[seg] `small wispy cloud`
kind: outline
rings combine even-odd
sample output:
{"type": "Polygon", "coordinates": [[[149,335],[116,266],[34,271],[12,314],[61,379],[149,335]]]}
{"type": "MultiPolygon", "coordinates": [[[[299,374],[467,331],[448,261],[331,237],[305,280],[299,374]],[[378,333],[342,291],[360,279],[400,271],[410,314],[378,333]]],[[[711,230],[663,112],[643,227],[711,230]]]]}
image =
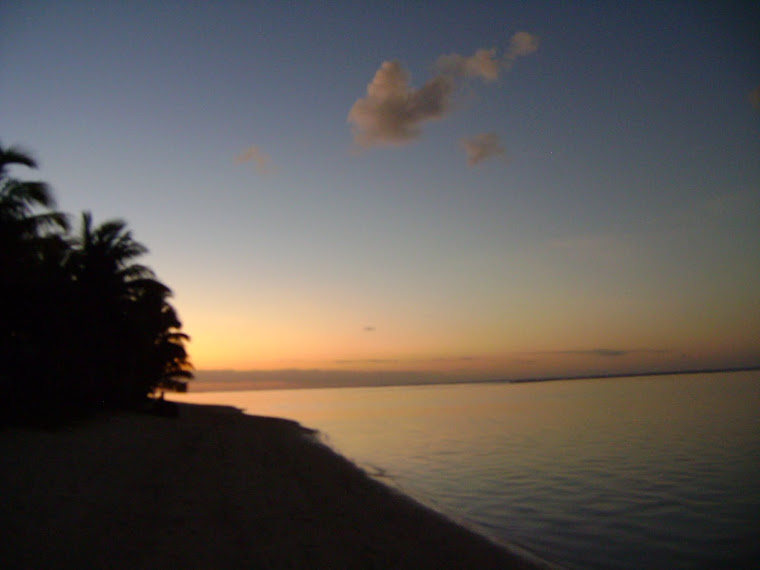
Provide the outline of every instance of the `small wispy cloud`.
{"type": "Polygon", "coordinates": [[[481,133],[476,135],[462,139],[459,144],[465,151],[467,158],[467,162],[469,166],[474,166],[489,158],[500,155],[504,153],[504,149],[501,144],[498,135],[494,133],[481,133]]]}
{"type": "Polygon", "coordinates": [[[510,39],[509,45],[502,58],[497,57],[497,48],[483,49],[478,49],[473,56],[465,56],[456,53],[440,56],[436,63],[436,68],[442,73],[458,77],[464,77],[479,78],[488,82],[494,81],[498,79],[502,71],[510,69],[518,58],[527,56],[537,51],[539,44],[538,36],[522,31],[514,34],[510,39]]]}
{"type": "Polygon", "coordinates": [[[363,329],[364,332],[374,332],[376,331],[376,327],[372,326],[365,326],[363,329]]]}
{"type": "Polygon", "coordinates": [[[402,362],[398,359],[388,358],[365,358],[363,359],[338,359],[333,362],[336,364],[342,365],[371,364],[392,364],[402,362]]]}
{"type": "Polygon", "coordinates": [[[634,351],[621,350],[605,348],[593,349],[595,350],[588,351],[588,353],[596,356],[605,357],[616,357],[625,356],[629,354],[634,351]]]}
{"type": "Polygon", "coordinates": [[[478,49],[474,55],[467,57],[456,53],[444,55],[439,57],[436,63],[436,68],[442,73],[454,76],[474,77],[482,79],[486,81],[494,81],[498,78],[501,71],[501,63],[496,56],[496,48],[489,49],[478,49]]]}
{"type": "Polygon", "coordinates": [[[468,78],[477,78],[487,82],[496,81],[502,71],[510,69],[517,59],[535,52],[538,48],[538,38],[527,32],[518,32],[512,36],[505,54],[498,58],[496,48],[478,50],[471,56],[464,56],[456,53],[440,56],[435,65],[436,74],[419,88],[414,88],[410,83],[410,73],[397,61],[384,61],[367,87],[366,96],[355,101],[348,114],[348,121],[351,125],[355,144],[362,148],[386,145],[403,145],[419,139],[424,123],[445,118],[452,110],[451,100],[458,83],[468,78]]]}
{"type": "Polygon", "coordinates": [[[539,46],[539,37],[526,31],[521,31],[514,34],[510,40],[509,47],[504,58],[504,65],[510,66],[517,58],[529,55],[537,51],[539,46]]]}
{"type": "Polygon", "coordinates": [[[245,150],[235,158],[235,162],[239,164],[250,162],[254,162],[257,172],[264,174],[269,174],[273,171],[270,157],[266,154],[257,146],[251,146],[245,150]]]}

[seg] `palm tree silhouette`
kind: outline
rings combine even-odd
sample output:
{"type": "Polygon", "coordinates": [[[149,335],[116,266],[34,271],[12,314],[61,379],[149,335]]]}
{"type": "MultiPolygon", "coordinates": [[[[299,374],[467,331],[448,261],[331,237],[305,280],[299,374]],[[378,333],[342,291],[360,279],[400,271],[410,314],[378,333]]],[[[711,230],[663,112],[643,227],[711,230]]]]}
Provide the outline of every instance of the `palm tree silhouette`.
{"type": "Polygon", "coordinates": [[[0,146],[0,379],[3,400],[8,407],[29,402],[34,391],[41,390],[51,394],[52,364],[55,360],[48,349],[56,346],[52,340],[58,332],[62,314],[57,308],[65,305],[66,279],[62,270],[62,262],[68,247],[64,233],[68,228],[67,216],[51,209],[56,205],[49,186],[39,181],[24,181],[9,177],[8,168],[14,164],[36,169],[37,163],[30,155],[17,147],[4,147],[0,146]],[[18,382],[22,377],[26,384],[18,382]]]}
{"type": "Polygon", "coordinates": [[[42,181],[22,181],[8,176],[8,167],[15,164],[37,169],[37,163],[29,154],[14,146],[4,148],[0,144],[0,257],[0,262],[5,267],[12,267],[22,261],[28,262],[30,259],[18,259],[18,256],[31,253],[34,248],[44,248],[57,240],[59,232],[68,230],[68,217],[64,214],[53,210],[55,203],[50,187],[42,181]]]}
{"type": "Polygon", "coordinates": [[[183,342],[189,338],[178,330],[181,325],[174,310],[166,301],[172,291],[159,281],[151,269],[134,261],[149,251],[133,238],[123,220],[108,220],[94,228],[90,212],[83,212],[78,236],[72,240],[73,247],[68,264],[80,298],[81,345],[93,349],[81,361],[88,391],[108,405],[137,401],[164,382],[177,377],[190,377],[190,366],[183,342]]]}
{"type": "Polygon", "coordinates": [[[0,147],[0,419],[14,421],[27,415],[48,417],[105,407],[123,407],[141,402],[155,389],[183,389],[192,372],[185,344],[189,340],[170,302],[171,290],[157,279],[154,271],[136,261],[149,250],[134,239],[124,220],[109,220],[95,226],[90,212],[83,212],[77,235],[69,234],[68,216],[56,210],[51,188],[43,182],[18,180],[9,176],[9,168],[15,165],[36,168],[36,161],[20,147],[0,147]]]}
{"type": "Polygon", "coordinates": [[[133,285],[134,296],[131,313],[139,347],[135,347],[135,353],[141,355],[141,359],[133,361],[136,365],[134,371],[136,375],[134,385],[144,392],[157,388],[183,391],[187,389],[184,380],[192,378],[192,368],[184,344],[191,339],[180,330],[182,325],[174,308],[167,300],[172,294],[171,289],[154,279],[141,279],[135,281],[133,285]]]}

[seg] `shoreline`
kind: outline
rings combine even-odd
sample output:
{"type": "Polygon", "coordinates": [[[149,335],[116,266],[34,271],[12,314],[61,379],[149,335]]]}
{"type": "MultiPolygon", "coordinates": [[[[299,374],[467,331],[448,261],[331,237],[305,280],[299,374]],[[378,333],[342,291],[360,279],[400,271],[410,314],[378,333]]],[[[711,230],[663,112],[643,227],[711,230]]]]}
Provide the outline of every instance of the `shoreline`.
{"type": "Polygon", "coordinates": [[[521,548],[500,545],[381,483],[319,441],[315,432],[291,420],[246,415],[234,407],[179,403],[177,419],[130,412],[106,415],[53,430],[10,428],[0,431],[0,524],[6,530],[0,553],[5,568],[59,567],[162,568],[181,564],[193,567],[319,568],[336,567],[388,568],[552,568],[521,548]]]}

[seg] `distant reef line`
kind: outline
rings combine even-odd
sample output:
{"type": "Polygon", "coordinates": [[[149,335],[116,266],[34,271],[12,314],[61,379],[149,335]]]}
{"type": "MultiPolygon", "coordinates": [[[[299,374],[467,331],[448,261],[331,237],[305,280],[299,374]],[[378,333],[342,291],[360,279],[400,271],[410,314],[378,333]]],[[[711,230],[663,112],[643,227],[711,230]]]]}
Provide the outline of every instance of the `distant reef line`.
{"type": "Polygon", "coordinates": [[[492,380],[484,381],[485,382],[524,383],[577,380],[608,379],[630,377],[634,378],[654,376],[667,376],[691,374],[700,374],[723,373],[739,372],[760,370],[760,365],[754,365],[752,366],[713,368],[657,371],[644,371],[628,373],[605,373],[590,375],[558,376],[535,378],[492,380]]]}
{"type": "Polygon", "coordinates": [[[412,386],[463,384],[506,383],[526,383],[577,380],[631,378],[693,374],[725,373],[760,370],[760,365],[730,367],[616,372],[589,374],[559,375],[519,378],[498,378],[480,379],[459,375],[450,375],[432,372],[376,371],[354,371],[323,369],[241,370],[196,370],[196,380],[190,383],[191,392],[330,388],[412,386]]]}

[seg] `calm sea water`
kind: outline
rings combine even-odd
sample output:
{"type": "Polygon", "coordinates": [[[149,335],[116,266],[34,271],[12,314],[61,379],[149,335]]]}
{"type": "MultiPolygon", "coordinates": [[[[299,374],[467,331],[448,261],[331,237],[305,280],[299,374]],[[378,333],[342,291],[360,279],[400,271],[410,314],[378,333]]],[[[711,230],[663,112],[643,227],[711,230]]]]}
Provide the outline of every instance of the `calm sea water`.
{"type": "Polygon", "coordinates": [[[399,387],[192,393],[175,398],[184,401],[232,404],[252,414],[288,417],[321,431],[335,449],[414,497],[497,540],[520,545],[546,559],[570,568],[760,568],[760,372],[727,373],[516,384],[471,384],[399,387]]]}

